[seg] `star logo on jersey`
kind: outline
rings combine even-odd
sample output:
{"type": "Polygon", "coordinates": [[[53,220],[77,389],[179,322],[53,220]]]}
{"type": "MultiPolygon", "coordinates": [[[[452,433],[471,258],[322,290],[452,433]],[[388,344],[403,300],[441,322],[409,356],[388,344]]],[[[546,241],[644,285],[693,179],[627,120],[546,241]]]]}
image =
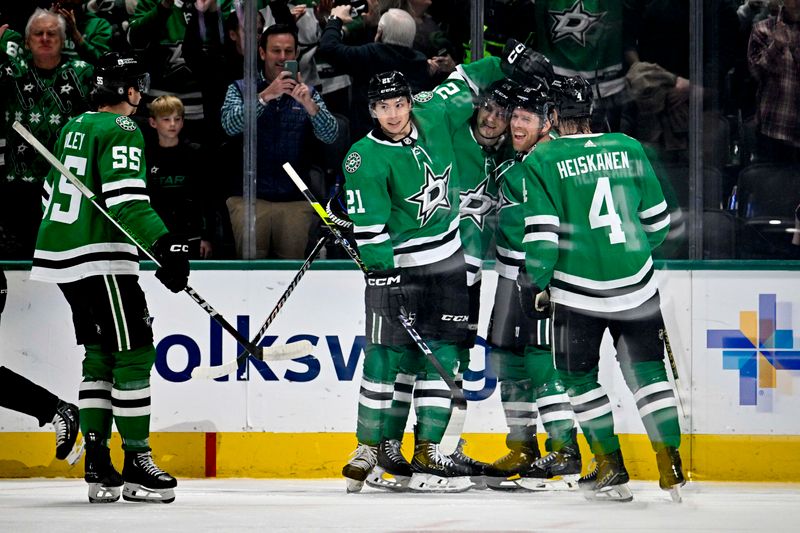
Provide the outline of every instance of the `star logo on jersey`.
{"type": "Polygon", "coordinates": [[[590,140],[588,140],[584,145],[585,148],[597,147],[595,146],[597,145],[590,140]]]}
{"type": "Polygon", "coordinates": [[[10,66],[5,68],[5,71],[8,76],[13,76],[13,71],[11,67],[10,66]]]}
{"type": "Polygon", "coordinates": [[[49,123],[55,125],[59,125],[61,121],[61,116],[58,114],[53,114],[49,115],[49,123]]]}
{"type": "Polygon", "coordinates": [[[519,203],[511,200],[503,194],[501,189],[498,194],[498,211],[499,211],[505,208],[512,207],[520,205],[519,203]]]}
{"type": "Polygon", "coordinates": [[[433,92],[429,91],[421,91],[413,96],[413,100],[420,103],[425,103],[431,100],[434,96],[433,92]]]}
{"type": "Polygon", "coordinates": [[[75,60],[74,63],[75,66],[80,68],[84,68],[88,66],[88,65],[89,64],[82,60],[75,60]]]}
{"type": "Polygon", "coordinates": [[[28,92],[32,92],[34,87],[33,84],[29,83],[23,86],[23,91],[28,92]]]}
{"type": "Polygon", "coordinates": [[[60,92],[62,94],[67,93],[65,94],[69,94],[73,88],[71,85],[68,84],[61,87],[60,92]]]}
{"type": "Polygon", "coordinates": [[[355,173],[360,166],[362,162],[362,158],[358,152],[353,152],[349,154],[344,163],[344,169],[349,173],[355,173]]]}
{"type": "Polygon", "coordinates": [[[157,174],[159,170],[159,167],[155,166],[154,165],[151,169],[151,174],[157,174]]]}
{"type": "Polygon", "coordinates": [[[29,120],[30,124],[39,123],[41,119],[41,114],[39,113],[31,113],[30,116],[29,120]]]}
{"type": "Polygon", "coordinates": [[[486,215],[490,212],[494,204],[495,199],[487,192],[489,181],[488,177],[479,183],[475,188],[460,192],[460,201],[459,212],[462,220],[467,219],[471,220],[480,230],[483,230],[486,215]]]}
{"type": "Polygon", "coordinates": [[[23,121],[22,120],[22,112],[18,111],[16,112],[15,113],[15,120],[19,122],[23,121]]]}
{"type": "Polygon", "coordinates": [[[553,43],[570,38],[580,45],[585,47],[586,43],[586,36],[590,29],[600,21],[605,16],[606,12],[593,13],[584,9],[583,0],[576,0],[572,7],[563,11],[548,11],[553,20],[553,24],[551,28],[552,38],[553,43]]]}
{"type": "Polygon", "coordinates": [[[27,149],[27,145],[23,144],[21,144],[17,146],[17,150],[16,150],[18,154],[24,154],[27,149]]]}
{"type": "Polygon", "coordinates": [[[452,164],[447,167],[441,175],[436,175],[430,167],[424,162],[425,183],[417,193],[405,199],[412,203],[418,204],[418,213],[417,217],[421,222],[422,227],[426,224],[438,209],[449,209],[451,205],[447,195],[452,166],[452,164]]]}

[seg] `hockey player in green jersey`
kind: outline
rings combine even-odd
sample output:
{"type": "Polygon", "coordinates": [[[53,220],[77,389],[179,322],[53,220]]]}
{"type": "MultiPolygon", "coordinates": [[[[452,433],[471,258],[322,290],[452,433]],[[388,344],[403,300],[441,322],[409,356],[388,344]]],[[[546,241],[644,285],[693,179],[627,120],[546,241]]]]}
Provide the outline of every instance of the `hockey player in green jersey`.
{"type": "Polygon", "coordinates": [[[670,490],[674,498],[679,500],[679,487],[685,483],[678,451],[681,438],[675,395],[667,377],[664,361],[663,324],[651,252],[664,238],[669,228],[669,213],[659,183],[640,143],[622,134],[590,134],[591,97],[587,83],[574,79],[572,89],[565,91],[561,107],[561,138],[537,149],[527,161],[534,175],[525,205],[525,260],[527,272],[520,275],[521,305],[532,313],[543,310],[543,289],[549,286],[554,330],[554,358],[578,420],[597,461],[597,468],[578,482],[590,499],[632,500],[628,478],[613,423],[611,402],[598,381],[599,349],[605,329],[610,331],[625,380],[632,393],[656,455],[662,489],[670,490]]]}
{"type": "MultiPolygon", "coordinates": [[[[468,305],[466,290],[466,268],[459,234],[458,191],[450,182],[454,177],[452,139],[441,110],[412,111],[411,91],[403,75],[395,71],[377,75],[371,80],[368,91],[370,110],[378,125],[366,137],[354,144],[344,162],[348,213],[354,224],[354,232],[363,262],[371,272],[367,275],[365,297],[367,343],[358,412],[358,449],[343,470],[350,491],[357,491],[377,462],[378,446],[384,456],[397,459],[388,473],[405,488],[421,491],[461,491],[470,488],[469,472],[441,452],[439,445],[451,414],[451,392],[443,379],[414,343],[397,318],[402,312],[413,318],[415,326],[444,368],[454,376],[460,345],[467,333],[468,305]],[[413,391],[417,412],[417,431],[413,460],[407,467],[398,446],[405,426],[405,416],[389,417],[397,372],[419,377],[413,391]]],[[[410,398],[412,383],[404,395],[410,398]]]]}
{"type": "Polygon", "coordinates": [[[498,282],[489,330],[488,340],[493,349],[492,360],[501,387],[501,399],[509,428],[507,442],[510,452],[493,463],[486,471],[489,487],[497,489],[516,489],[520,487],[535,490],[553,488],[552,477],[559,476],[571,487],[580,475],[581,461],[575,438],[573,416],[565,390],[554,368],[550,351],[550,323],[546,316],[532,318],[525,316],[520,308],[516,280],[525,256],[524,240],[525,234],[524,205],[530,193],[528,189],[529,173],[525,161],[542,145],[550,140],[554,103],[545,82],[541,82],[536,86],[520,87],[513,96],[509,135],[516,154],[514,159],[503,164],[497,171],[500,191],[496,240],[498,282]],[[541,459],[536,437],[537,421],[539,413],[549,436],[548,448],[554,452],[541,459]]]}
{"type": "MultiPolygon", "coordinates": [[[[138,279],[138,251],[135,245],[61,174],[53,168],[45,180],[43,200],[45,210],[36,245],[30,279],[57,283],[71,308],[77,342],[85,348],[79,397],[81,430],[86,443],[85,479],[89,486],[89,501],[96,504],[119,500],[121,486],[125,500],[168,503],[174,500],[175,479],[154,464],[149,443],[150,402],[150,373],[156,357],[149,313],[138,279]],[[121,436],[125,459],[121,476],[113,466],[108,446],[113,420],[121,436]]],[[[95,72],[92,100],[98,111],[84,113],[67,122],[55,146],[55,156],[94,192],[113,218],[150,249],[162,265],[155,274],[173,293],[185,289],[188,278],[188,245],[173,238],[148,202],[143,135],[129,116],[136,110],[149,78],[135,57],[111,53],[102,57],[95,72]]]]}

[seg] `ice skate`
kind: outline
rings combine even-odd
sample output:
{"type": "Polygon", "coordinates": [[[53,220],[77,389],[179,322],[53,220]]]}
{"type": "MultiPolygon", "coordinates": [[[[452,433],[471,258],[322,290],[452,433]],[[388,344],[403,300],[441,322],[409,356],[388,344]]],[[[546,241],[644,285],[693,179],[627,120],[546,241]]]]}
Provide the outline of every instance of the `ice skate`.
{"type": "Polygon", "coordinates": [[[578,484],[586,499],[597,501],[612,501],[629,502],[634,499],[628,486],[629,476],[624,464],[621,451],[618,450],[609,454],[599,454],[595,456],[596,466],[589,474],[579,479],[578,484]]]}
{"type": "Polygon", "coordinates": [[[675,503],[680,503],[682,499],[680,488],[686,483],[682,470],[682,463],[681,458],[677,449],[673,447],[667,447],[657,452],[656,456],[658,468],[660,473],[659,484],[660,488],[669,492],[672,499],[675,503]]]}
{"type": "Polygon", "coordinates": [[[580,452],[577,445],[564,446],[561,450],[552,452],[534,462],[532,468],[520,473],[520,477],[516,482],[521,488],[532,491],[551,490],[568,490],[577,489],[582,465],[580,452]]]}
{"type": "Polygon", "coordinates": [[[174,489],[177,485],[177,480],[169,474],[158,467],[153,461],[151,451],[145,452],[125,452],[125,462],[122,475],[125,482],[123,492],[123,498],[127,501],[155,503],[172,503],[175,499],[174,489]]]}
{"type": "Polygon", "coordinates": [[[111,462],[109,449],[104,445],[96,432],[90,431],[86,436],[85,480],[88,484],[88,498],[91,503],[111,503],[120,499],[120,489],[123,485],[123,478],[116,470],[111,462]]]}
{"type": "Polygon", "coordinates": [[[84,450],[84,443],[82,440],[75,444],[79,433],[79,408],[73,404],[59,400],[57,405],[56,412],[52,421],[55,429],[56,437],[56,458],[60,460],[66,459],[70,465],[75,464],[83,454],[84,450]]]}
{"type": "Polygon", "coordinates": [[[464,492],[473,486],[470,477],[471,469],[457,464],[448,456],[443,454],[436,443],[423,440],[416,443],[414,455],[411,465],[414,472],[409,483],[409,489],[418,492],[443,492],[447,493],[464,492]]]}
{"type": "Polygon", "coordinates": [[[451,460],[455,463],[470,469],[470,478],[473,484],[472,489],[483,490],[487,488],[486,481],[484,475],[484,471],[488,464],[476,460],[466,455],[463,450],[465,443],[465,439],[459,439],[459,442],[454,452],[450,456],[451,460]]]}
{"type": "Polygon", "coordinates": [[[377,447],[377,463],[364,480],[368,486],[380,489],[399,492],[407,490],[410,479],[413,473],[410,463],[404,458],[400,450],[401,444],[399,440],[393,439],[383,439],[377,447]]]}
{"type": "Polygon", "coordinates": [[[488,488],[495,490],[519,490],[520,486],[516,482],[522,472],[531,469],[535,461],[540,458],[540,453],[535,439],[529,443],[509,443],[510,452],[484,468],[484,476],[488,488]]]}
{"type": "Polygon", "coordinates": [[[360,492],[366,479],[369,474],[377,464],[377,447],[359,443],[356,449],[352,454],[349,461],[342,469],[342,474],[346,480],[348,493],[360,492]]]}

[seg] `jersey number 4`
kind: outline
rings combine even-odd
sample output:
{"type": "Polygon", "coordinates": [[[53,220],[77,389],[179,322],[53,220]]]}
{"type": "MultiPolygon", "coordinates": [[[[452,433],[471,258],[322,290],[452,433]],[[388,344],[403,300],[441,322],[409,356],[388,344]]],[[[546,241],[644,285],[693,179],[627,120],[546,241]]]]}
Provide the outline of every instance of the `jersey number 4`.
{"type": "Polygon", "coordinates": [[[626,242],[626,237],[622,227],[621,219],[615,209],[609,179],[608,177],[600,177],[597,182],[593,196],[589,212],[589,217],[590,227],[594,229],[606,227],[610,227],[609,238],[610,244],[621,244],[626,242]],[[600,213],[605,209],[605,214],[600,213]]]}

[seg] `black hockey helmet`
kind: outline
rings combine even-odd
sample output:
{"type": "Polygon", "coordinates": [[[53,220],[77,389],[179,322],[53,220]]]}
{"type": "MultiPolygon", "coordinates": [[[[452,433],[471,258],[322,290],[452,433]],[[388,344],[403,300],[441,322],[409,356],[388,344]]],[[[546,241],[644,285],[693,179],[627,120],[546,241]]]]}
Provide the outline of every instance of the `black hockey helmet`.
{"type": "Polygon", "coordinates": [[[481,93],[481,105],[489,101],[493,102],[497,105],[504,108],[509,108],[512,102],[513,96],[520,86],[514,81],[507,79],[492,82],[486,90],[481,93]]]}
{"type": "Polygon", "coordinates": [[[539,115],[545,118],[549,118],[550,113],[554,106],[554,100],[546,84],[540,82],[539,84],[528,86],[521,86],[513,93],[510,106],[513,109],[520,108],[539,115]]]}
{"type": "Polygon", "coordinates": [[[549,59],[541,53],[535,51],[516,39],[509,39],[501,57],[501,69],[505,76],[521,85],[534,86],[537,81],[542,81],[548,86],[553,81],[554,73],[552,65],[549,59]]]}
{"type": "Polygon", "coordinates": [[[376,74],[370,79],[367,92],[367,96],[370,108],[378,101],[402,96],[407,98],[411,103],[412,99],[412,94],[410,86],[404,74],[398,71],[389,71],[384,73],[376,74]]]}
{"type": "Polygon", "coordinates": [[[108,96],[116,96],[121,100],[127,100],[127,88],[132,87],[142,93],[147,93],[149,89],[150,79],[143,63],[133,54],[122,54],[115,52],[110,52],[103,55],[97,62],[93,77],[94,90],[103,93],[108,96]]]}
{"type": "Polygon", "coordinates": [[[558,90],[557,100],[559,104],[559,117],[566,119],[578,119],[591,117],[593,108],[593,93],[592,88],[586,80],[580,76],[574,76],[563,79],[558,90]]]}

